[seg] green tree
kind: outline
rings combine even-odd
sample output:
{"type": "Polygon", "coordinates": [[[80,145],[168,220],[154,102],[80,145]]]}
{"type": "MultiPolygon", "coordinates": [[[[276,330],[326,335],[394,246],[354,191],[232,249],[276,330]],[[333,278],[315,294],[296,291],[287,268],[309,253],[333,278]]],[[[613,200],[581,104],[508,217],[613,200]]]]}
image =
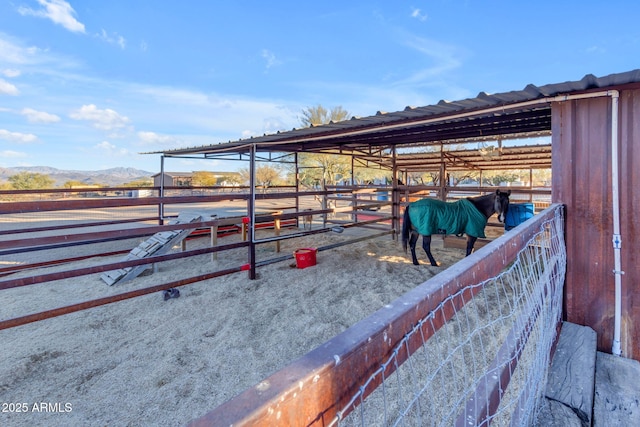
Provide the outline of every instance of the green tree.
{"type": "Polygon", "coordinates": [[[552,173],[551,169],[537,169],[533,171],[533,186],[542,186],[540,185],[551,186],[552,173]]]}
{"type": "Polygon", "coordinates": [[[192,182],[193,186],[202,186],[204,187],[217,185],[217,177],[212,172],[202,171],[198,171],[193,173],[192,182]]]}
{"type": "Polygon", "coordinates": [[[62,186],[64,188],[70,189],[75,188],[79,188],[85,186],[86,186],[86,184],[80,181],[74,180],[68,180],[70,181],[66,181],[62,186]]]}
{"type": "Polygon", "coordinates": [[[141,178],[143,179],[136,180],[126,183],[125,183],[121,186],[125,187],[152,187],[154,183],[152,178],[141,178]]]}
{"type": "Polygon", "coordinates": [[[219,184],[225,183],[228,185],[238,185],[242,184],[242,178],[239,174],[231,173],[229,174],[223,174],[223,175],[219,180],[219,184]]]}
{"type": "Polygon", "coordinates": [[[48,176],[43,174],[23,171],[9,177],[8,180],[10,182],[14,189],[20,190],[35,189],[44,189],[53,188],[54,180],[48,176]]]}
{"type": "Polygon", "coordinates": [[[311,126],[315,126],[332,122],[337,122],[346,120],[350,115],[349,111],[344,110],[342,106],[337,106],[329,110],[328,110],[319,104],[314,107],[308,107],[302,111],[302,116],[300,119],[301,124],[306,127],[311,126]]]}
{"type": "Polygon", "coordinates": [[[346,156],[327,154],[320,154],[303,153],[299,155],[300,177],[300,181],[306,185],[311,185],[325,181],[329,185],[336,184],[338,180],[343,179],[350,175],[351,165],[350,158],[346,156]]]}
{"type": "Polygon", "coordinates": [[[392,175],[390,171],[377,168],[367,167],[354,167],[354,175],[355,179],[359,182],[372,182],[376,180],[382,180],[387,183],[391,184],[391,175],[392,175]]]}
{"type": "MultiPolygon", "coordinates": [[[[325,181],[328,184],[336,184],[338,180],[350,175],[351,167],[350,158],[346,156],[327,154],[300,153],[299,158],[299,165],[302,166],[300,179],[303,184],[311,185],[325,181]]],[[[320,105],[313,107],[308,107],[302,111],[302,116],[300,119],[302,126],[313,126],[346,120],[351,114],[340,106],[333,107],[330,111],[320,105]]]]}
{"type": "Polygon", "coordinates": [[[512,182],[518,180],[518,173],[512,171],[506,170],[501,171],[483,172],[483,183],[493,186],[498,186],[504,182],[512,182]]]}
{"type": "Polygon", "coordinates": [[[457,186],[462,182],[468,179],[477,181],[479,178],[479,172],[472,170],[467,170],[465,171],[458,171],[452,172],[448,174],[450,181],[450,185],[457,186]]]}
{"type": "MultiPolygon", "coordinates": [[[[260,186],[267,187],[277,185],[281,185],[282,183],[281,171],[277,168],[268,164],[256,165],[255,178],[256,184],[260,186]]],[[[240,176],[243,181],[249,183],[250,174],[248,169],[244,168],[239,170],[240,176]]]]}

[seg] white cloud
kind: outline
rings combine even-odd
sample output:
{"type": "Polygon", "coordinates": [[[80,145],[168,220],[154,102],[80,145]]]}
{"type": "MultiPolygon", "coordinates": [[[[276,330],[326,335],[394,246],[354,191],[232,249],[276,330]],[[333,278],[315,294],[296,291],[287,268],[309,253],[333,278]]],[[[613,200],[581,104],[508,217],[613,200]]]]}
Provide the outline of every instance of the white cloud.
{"type": "Polygon", "coordinates": [[[70,69],[78,68],[80,62],[73,57],[67,56],[63,54],[55,53],[47,49],[43,49],[33,46],[29,46],[25,45],[23,40],[19,40],[4,33],[0,32],[0,64],[6,64],[14,67],[11,69],[4,69],[0,74],[9,77],[14,77],[31,74],[38,75],[50,75],[57,72],[62,69],[64,73],[68,73],[70,69]],[[15,68],[19,66],[22,70],[15,68]],[[31,68],[28,66],[37,66],[31,68]]]}
{"type": "Polygon", "coordinates": [[[169,87],[153,86],[140,86],[136,89],[140,94],[146,97],[150,96],[154,98],[157,102],[164,103],[171,105],[192,106],[197,106],[202,107],[208,105],[213,102],[221,102],[216,99],[201,92],[169,87]]]}
{"type": "Polygon", "coordinates": [[[266,133],[274,133],[278,131],[286,128],[286,124],[284,122],[281,117],[268,117],[263,120],[263,131],[266,133]]]}
{"type": "Polygon", "coordinates": [[[158,134],[154,132],[148,131],[138,131],[138,137],[144,145],[163,146],[176,146],[182,142],[180,139],[173,136],[167,135],[158,134]]]}
{"type": "Polygon", "coordinates": [[[0,158],[16,158],[27,157],[27,154],[23,152],[19,152],[10,150],[3,150],[5,151],[0,151],[0,158]]]}
{"type": "Polygon", "coordinates": [[[126,39],[116,33],[113,33],[113,35],[109,35],[104,29],[100,33],[96,35],[97,37],[106,42],[112,44],[117,44],[120,48],[124,50],[126,47],[126,39]]]}
{"type": "Polygon", "coordinates": [[[282,63],[276,57],[274,53],[266,49],[263,49],[261,53],[262,58],[265,59],[266,63],[266,68],[269,69],[273,67],[274,66],[279,65],[282,63]]]}
{"type": "Polygon", "coordinates": [[[26,51],[24,47],[19,46],[16,44],[9,41],[6,35],[0,33],[0,61],[6,62],[12,64],[23,64],[29,62],[25,54],[26,51]]]}
{"type": "Polygon", "coordinates": [[[425,21],[428,19],[428,15],[427,14],[423,14],[421,10],[418,8],[414,8],[411,14],[412,19],[413,18],[415,18],[419,20],[424,22],[425,21]]]}
{"type": "Polygon", "coordinates": [[[95,148],[100,151],[104,154],[111,157],[118,156],[126,156],[130,154],[129,150],[125,148],[119,148],[115,145],[107,141],[102,142],[97,144],[96,143],[95,148]]]}
{"type": "Polygon", "coordinates": [[[116,146],[112,144],[107,141],[103,141],[95,146],[97,148],[107,150],[112,150],[116,148],[116,146]]]}
{"type": "Polygon", "coordinates": [[[3,71],[2,69],[2,74],[7,77],[12,78],[20,76],[21,74],[20,70],[14,69],[4,69],[3,71]]]}
{"type": "Polygon", "coordinates": [[[37,136],[32,134],[27,134],[15,132],[11,132],[4,129],[0,129],[0,138],[11,142],[21,143],[19,144],[33,142],[37,140],[37,136]]]}
{"type": "Polygon", "coordinates": [[[606,49],[601,46],[597,45],[593,45],[586,49],[586,53],[602,54],[606,53],[606,49]]]}
{"type": "MultiPolygon", "coordinates": [[[[215,160],[211,159],[207,159],[203,164],[203,160],[199,160],[180,158],[175,158],[176,164],[181,165],[175,170],[196,170],[205,171],[203,170],[218,171],[220,168],[220,166],[225,164],[225,161],[215,160]]],[[[174,162],[172,160],[172,168],[174,168],[173,164],[174,162]]]]}
{"type": "Polygon", "coordinates": [[[62,26],[69,31],[84,33],[86,27],[75,18],[76,13],[69,3],[63,0],[37,0],[40,5],[44,8],[36,10],[24,6],[18,7],[18,12],[24,16],[29,15],[49,19],[53,22],[62,26]]]}
{"type": "Polygon", "coordinates": [[[29,108],[24,108],[21,112],[22,115],[26,116],[27,120],[32,123],[54,123],[60,121],[60,117],[56,115],[45,112],[39,111],[29,108]]]}
{"type": "MultiPolygon", "coordinates": [[[[140,86],[136,91],[144,97],[146,103],[151,98],[157,111],[140,112],[136,120],[144,121],[147,114],[147,123],[152,120],[157,121],[160,114],[173,122],[179,122],[184,126],[197,128],[198,132],[207,144],[223,141],[234,140],[241,136],[239,129],[256,129],[249,134],[253,135],[295,127],[298,121],[297,116],[298,107],[286,108],[280,100],[256,99],[209,93],[162,87],[140,86]],[[277,120],[283,123],[283,127],[273,128],[272,124],[277,120]],[[171,111],[171,115],[166,114],[171,111]]],[[[198,137],[191,133],[188,137],[188,145],[198,145],[195,141],[198,137]]],[[[175,141],[183,146],[187,138],[175,141]]]]}
{"type": "MultiPolygon", "coordinates": [[[[0,63],[12,64],[21,66],[41,63],[48,61],[45,54],[43,58],[43,50],[33,46],[29,47],[25,46],[20,42],[3,33],[0,33],[0,63]]],[[[21,72],[14,69],[10,70],[6,69],[1,73],[7,77],[17,77],[21,72]]]]}
{"type": "Polygon", "coordinates": [[[431,66],[420,70],[416,72],[411,76],[399,83],[405,84],[410,83],[414,84],[425,82],[436,77],[440,77],[453,70],[460,67],[462,63],[458,57],[460,51],[456,47],[421,37],[413,36],[405,40],[405,44],[430,59],[434,63],[431,66]]]}
{"type": "Polygon", "coordinates": [[[241,133],[241,139],[245,139],[249,138],[253,136],[257,136],[258,134],[257,132],[250,130],[243,130],[241,133]]]}
{"type": "Polygon", "coordinates": [[[15,96],[19,94],[19,91],[16,86],[10,83],[3,79],[0,79],[0,94],[15,96]]]}
{"type": "Polygon", "coordinates": [[[106,109],[102,110],[97,108],[93,103],[89,105],[83,105],[80,109],[73,111],[70,115],[71,118],[77,120],[83,120],[92,122],[94,127],[101,130],[109,131],[124,128],[129,124],[130,120],[126,117],[119,114],[115,111],[110,109],[106,109]]]}

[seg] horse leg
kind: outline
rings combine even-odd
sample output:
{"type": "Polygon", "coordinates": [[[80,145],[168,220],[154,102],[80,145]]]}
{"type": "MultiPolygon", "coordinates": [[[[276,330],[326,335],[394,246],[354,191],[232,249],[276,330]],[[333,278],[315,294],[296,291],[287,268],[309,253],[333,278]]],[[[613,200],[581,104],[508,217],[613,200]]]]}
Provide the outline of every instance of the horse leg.
{"type": "Polygon", "coordinates": [[[411,232],[409,242],[410,247],[411,251],[412,260],[414,265],[419,265],[416,254],[415,249],[416,247],[416,243],[419,237],[419,234],[415,232],[411,232]]]}
{"type": "Polygon", "coordinates": [[[477,237],[469,236],[467,236],[467,241],[466,256],[468,256],[472,253],[477,237]]]}
{"type": "Polygon", "coordinates": [[[438,266],[438,265],[433,256],[430,250],[431,239],[431,235],[427,236],[425,236],[427,235],[423,236],[423,247],[432,266],[438,266]]]}

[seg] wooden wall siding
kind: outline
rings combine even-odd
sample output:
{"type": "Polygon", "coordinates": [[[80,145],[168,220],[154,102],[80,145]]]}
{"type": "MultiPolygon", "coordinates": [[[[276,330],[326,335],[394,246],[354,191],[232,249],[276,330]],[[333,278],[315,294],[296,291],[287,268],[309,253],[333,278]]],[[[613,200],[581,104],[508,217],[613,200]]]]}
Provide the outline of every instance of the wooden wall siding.
{"type": "MultiPolygon", "coordinates": [[[[613,272],[614,267],[612,239],[613,227],[611,183],[611,98],[603,97],[554,104],[552,118],[552,152],[553,182],[552,201],[566,204],[567,276],[565,294],[565,312],[567,321],[592,327],[598,335],[598,350],[611,353],[614,330],[615,289],[613,272]]],[[[639,227],[638,218],[640,204],[633,192],[640,187],[640,148],[636,137],[640,134],[638,119],[640,111],[640,91],[622,91],[620,99],[620,174],[622,255],[623,285],[623,330],[621,341],[623,356],[640,360],[640,307],[632,302],[640,291],[638,268],[640,245],[636,238],[639,227]]]]}

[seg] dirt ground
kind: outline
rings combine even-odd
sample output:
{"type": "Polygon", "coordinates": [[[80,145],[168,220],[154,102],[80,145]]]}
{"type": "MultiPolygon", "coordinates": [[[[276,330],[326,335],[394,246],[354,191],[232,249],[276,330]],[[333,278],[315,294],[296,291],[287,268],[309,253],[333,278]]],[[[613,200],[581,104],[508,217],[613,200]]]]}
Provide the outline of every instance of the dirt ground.
{"type": "MultiPolygon", "coordinates": [[[[181,287],[179,298],[164,300],[161,292],[0,331],[0,401],[6,411],[0,412],[0,426],[60,425],[116,425],[182,425],[198,417],[253,385],[456,262],[464,256],[464,249],[443,248],[441,237],[433,237],[433,254],[441,264],[438,268],[426,265],[426,256],[419,250],[422,266],[413,266],[398,241],[387,235],[317,253],[317,265],[303,269],[296,268],[293,252],[300,248],[317,248],[362,236],[362,230],[345,229],[343,233],[331,232],[282,241],[280,254],[275,252],[275,243],[259,245],[257,255],[259,260],[291,253],[288,260],[257,268],[257,280],[249,280],[245,271],[181,287]]],[[[245,264],[247,256],[245,248],[222,252],[215,262],[207,255],[162,263],[153,274],[141,276],[129,282],[107,286],[98,274],[2,291],[2,320],[245,264]]],[[[2,279],[86,266],[95,261],[85,260],[66,265],[19,273],[2,279]]],[[[188,249],[208,246],[209,238],[189,240],[188,249]]],[[[236,241],[241,236],[233,235],[221,239],[220,244],[236,241]]],[[[113,257],[100,262],[114,262],[122,257],[113,257]]],[[[65,256],[74,256],[68,248],[65,256]]]]}

